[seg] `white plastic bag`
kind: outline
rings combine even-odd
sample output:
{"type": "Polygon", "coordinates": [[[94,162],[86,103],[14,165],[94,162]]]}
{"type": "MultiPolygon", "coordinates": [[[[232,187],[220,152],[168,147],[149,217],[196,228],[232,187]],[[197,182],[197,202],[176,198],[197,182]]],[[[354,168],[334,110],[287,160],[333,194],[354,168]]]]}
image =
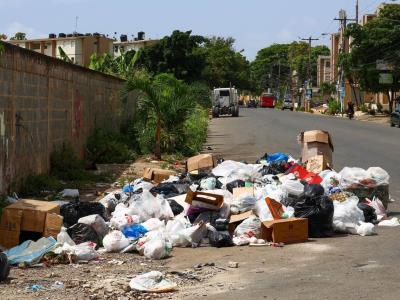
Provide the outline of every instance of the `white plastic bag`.
{"type": "Polygon", "coordinates": [[[354,188],[360,185],[363,185],[362,182],[370,177],[367,171],[361,168],[356,167],[350,168],[352,167],[346,167],[342,169],[342,170],[339,174],[341,178],[340,179],[340,186],[345,189],[350,188],[354,188]]]}
{"type": "Polygon", "coordinates": [[[391,227],[395,227],[400,226],[400,220],[398,218],[394,217],[392,219],[388,220],[384,220],[379,223],[378,226],[391,227]]]}
{"type": "Polygon", "coordinates": [[[163,228],[165,225],[165,223],[157,218],[152,218],[141,224],[143,226],[149,231],[157,230],[163,228]]]}
{"type": "Polygon", "coordinates": [[[146,221],[151,218],[157,218],[161,220],[168,220],[174,217],[172,210],[167,200],[161,196],[154,197],[148,190],[144,190],[142,194],[141,198],[134,202],[130,205],[131,213],[135,215],[139,215],[142,222],[146,221]]]}
{"type": "Polygon", "coordinates": [[[110,227],[121,230],[122,229],[126,226],[131,224],[135,224],[139,223],[140,217],[136,215],[132,215],[124,214],[121,213],[114,216],[110,219],[110,227]]]}
{"type": "Polygon", "coordinates": [[[129,285],[131,289],[145,292],[151,292],[155,293],[168,292],[174,291],[176,288],[176,284],[169,281],[163,278],[163,274],[158,271],[152,271],[147,273],[139,275],[131,279],[129,285]]]}
{"type": "Polygon", "coordinates": [[[298,180],[284,180],[282,184],[282,188],[288,195],[299,196],[304,192],[304,185],[298,180]]]}
{"type": "Polygon", "coordinates": [[[234,232],[234,236],[240,237],[241,236],[245,235],[258,237],[260,233],[261,227],[261,223],[260,219],[256,216],[253,215],[248,218],[242,222],[242,223],[237,226],[234,232]]]}
{"type": "Polygon", "coordinates": [[[255,205],[255,210],[256,214],[262,222],[266,221],[273,220],[273,218],[268,206],[266,203],[265,198],[261,198],[263,199],[258,200],[255,205]]]}
{"type": "Polygon", "coordinates": [[[119,252],[125,248],[130,244],[129,240],[123,235],[121,231],[115,230],[109,233],[104,237],[103,241],[103,245],[107,252],[119,252]]]}
{"type": "Polygon", "coordinates": [[[90,226],[95,230],[98,235],[100,239],[103,239],[104,237],[108,232],[108,227],[106,223],[103,218],[99,215],[97,214],[93,214],[95,215],[90,215],[79,219],[77,223],[85,224],[90,226]]]}
{"type": "Polygon", "coordinates": [[[166,242],[166,240],[164,235],[161,231],[158,231],[150,233],[147,241],[144,245],[144,256],[151,259],[155,259],[158,260],[167,257],[172,249],[172,245],[166,242]]]}
{"type": "Polygon", "coordinates": [[[329,192],[330,187],[331,188],[339,185],[341,177],[340,174],[334,171],[328,170],[326,170],[322,172],[318,175],[324,180],[322,180],[321,185],[323,186],[325,193],[326,194],[330,193],[329,192]]]}
{"type": "Polygon", "coordinates": [[[217,181],[216,183],[216,177],[211,177],[203,179],[202,179],[200,183],[200,188],[203,190],[211,190],[215,189],[217,181]]]}
{"type": "Polygon", "coordinates": [[[79,197],[79,190],[77,189],[65,189],[63,190],[59,193],[59,196],[62,198],[74,198],[79,197]]]}
{"type": "Polygon", "coordinates": [[[376,233],[374,224],[370,223],[362,222],[361,223],[357,228],[357,234],[359,234],[361,236],[368,236],[375,235],[376,233]]]}
{"type": "Polygon", "coordinates": [[[232,214],[237,214],[249,211],[255,208],[256,200],[256,199],[253,194],[247,193],[243,193],[245,194],[242,194],[235,200],[231,203],[230,208],[232,214]]]}
{"type": "Polygon", "coordinates": [[[365,221],[364,215],[362,210],[358,208],[357,203],[358,205],[359,199],[355,196],[347,199],[347,200],[343,202],[333,201],[334,206],[333,225],[334,230],[338,232],[346,233],[357,234],[357,228],[359,223],[365,221]]]}
{"type": "Polygon", "coordinates": [[[387,216],[386,210],[381,200],[376,197],[374,197],[372,201],[368,199],[366,199],[366,204],[374,208],[377,215],[378,219],[379,220],[387,216]]]}
{"type": "Polygon", "coordinates": [[[81,260],[85,261],[89,261],[98,258],[99,256],[96,250],[95,251],[96,244],[92,242],[86,242],[78,245],[70,245],[66,243],[61,247],[54,249],[54,253],[58,254],[65,253],[75,255],[79,261],[81,260]]]}
{"type": "Polygon", "coordinates": [[[376,186],[385,185],[389,185],[390,176],[389,175],[385,170],[379,167],[371,167],[367,170],[367,174],[368,173],[370,178],[374,180],[376,182],[376,186]]]}
{"type": "Polygon", "coordinates": [[[68,230],[64,227],[62,227],[60,232],[57,236],[57,242],[62,245],[65,244],[67,244],[71,246],[77,245],[75,243],[68,234],[67,231],[68,230]]]}

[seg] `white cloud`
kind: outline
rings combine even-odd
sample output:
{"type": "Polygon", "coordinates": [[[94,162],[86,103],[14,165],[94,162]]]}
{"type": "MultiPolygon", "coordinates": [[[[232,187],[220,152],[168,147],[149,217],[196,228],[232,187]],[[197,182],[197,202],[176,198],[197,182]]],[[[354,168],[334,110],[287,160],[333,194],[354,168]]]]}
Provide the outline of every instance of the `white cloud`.
{"type": "Polygon", "coordinates": [[[27,26],[19,22],[14,21],[8,26],[6,30],[6,34],[10,37],[14,36],[16,32],[22,32],[26,33],[27,38],[38,38],[45,37],[45,34],[38,30],[32,27],[27,26]]]}

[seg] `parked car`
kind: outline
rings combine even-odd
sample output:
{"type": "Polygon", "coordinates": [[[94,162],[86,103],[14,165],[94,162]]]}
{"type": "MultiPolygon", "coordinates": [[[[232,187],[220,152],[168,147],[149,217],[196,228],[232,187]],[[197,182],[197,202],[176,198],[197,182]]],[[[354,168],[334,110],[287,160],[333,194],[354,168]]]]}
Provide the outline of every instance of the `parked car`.
{"type": "Polygon", "coordinates": [[[282,110],[289,109],[292,111],[293,111],[293,103],[291,99],[284,99],[283,105],[282,106],[282,110]]]}
{"type": "Polygon", "coordinates": [[[274,108],[276,104],[276,98],[274,94],[267,93],[263,93],[261,97],[260,98],[260,107],[263,107],[274,108]]]}
{"type": "Polygon", "coordinates": [[[400,128],[400,104],[399,104],[396,109],[391,115],[391,125],[392,127],[396,126],[400,128]]]}
{"type": "Polygon", "coordinates": [[[254,99],[252,99],[248,101],[247,106],[249,108],[257,108],[257,101],[254,99]]]}

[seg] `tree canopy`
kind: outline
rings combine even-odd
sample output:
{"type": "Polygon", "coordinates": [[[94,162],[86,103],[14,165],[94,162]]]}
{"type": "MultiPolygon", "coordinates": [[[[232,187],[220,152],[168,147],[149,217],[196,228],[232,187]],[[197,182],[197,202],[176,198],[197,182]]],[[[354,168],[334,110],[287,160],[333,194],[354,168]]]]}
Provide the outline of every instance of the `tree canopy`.
{"type": "Polygon", "coordinates": [[[393,96],[394,92],[400,89],[400,85],[398,80],[400,73],[400,57],[398,54],[398,47],[400,44],[400,9],[399,5],[389,4],[382,9],[377,17],[363,26],[356,24],[351,24],[346,31],[346,35],[352,37],[352,41],[351,45],[352,49],[351,53],[341,57],[340,63],[346,74],[353,80],[358,82],[364,90],[372,92],[383,92],[389,97],[390,105],[390,110],[392,110],[394,97],[393,96]],[[389,77],[393,76],[393,84],[387,84],[380,83],[380,77],[386,73],[389,77]],[[387,64],[391,70],[377,70],[377,63],[380,59],[387,64]]]}
{"type": "Polygon", "coordinates": [[[15,37],[11,37],[10,40],[24,40],[28,39],[26,37],[26,33],[20,32],[16,32],[14,36],[15,37]]]}

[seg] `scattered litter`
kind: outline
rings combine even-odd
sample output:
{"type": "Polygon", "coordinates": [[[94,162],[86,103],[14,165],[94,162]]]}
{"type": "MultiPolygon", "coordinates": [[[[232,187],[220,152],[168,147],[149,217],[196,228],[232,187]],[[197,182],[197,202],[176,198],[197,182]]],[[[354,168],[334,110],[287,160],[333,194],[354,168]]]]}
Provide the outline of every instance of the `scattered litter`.
{"type": "Polygon", "coordinates": [[[177,289],[177,285],[169,280],[165,279],[162,273],[157,271],[153,271],[137,276],[131,279],[129,286],[134,290],[153,293],[161,293],[172,292],[177,289]]]}

